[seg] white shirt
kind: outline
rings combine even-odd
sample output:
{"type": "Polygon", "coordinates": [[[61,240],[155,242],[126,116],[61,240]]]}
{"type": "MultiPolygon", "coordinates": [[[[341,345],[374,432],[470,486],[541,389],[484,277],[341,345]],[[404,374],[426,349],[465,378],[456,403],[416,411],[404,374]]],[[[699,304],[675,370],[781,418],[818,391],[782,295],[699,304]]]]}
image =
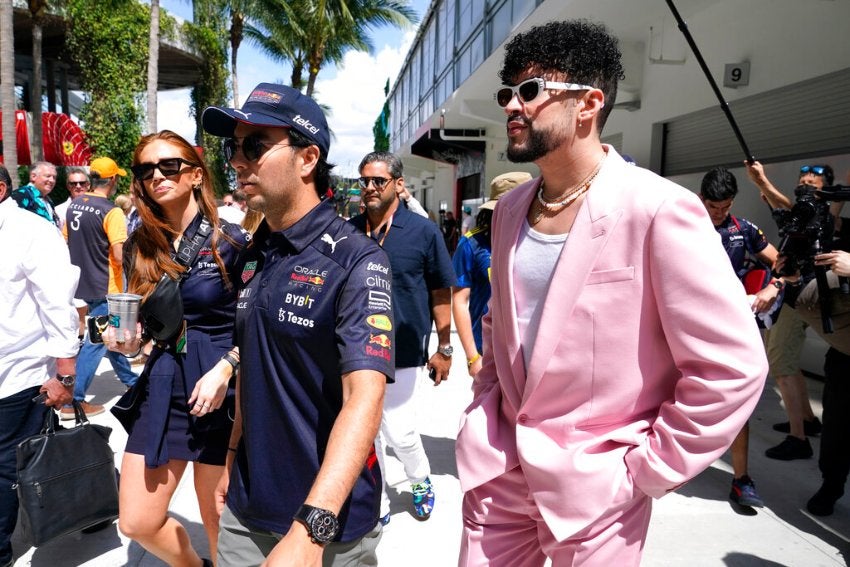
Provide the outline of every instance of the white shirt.
{"type": "Polygon", "coordinates": [[[219,217],[231,223],[240,225],[246,214],[236,205],[226,206],[227,205],[218,207],[218,213],[219,217]]]}
{"type": "Polygon", "coordinates": [[[55,211],[60,221],[60,228],[64,227],[66,221],[66,217],[67,209],[73,200],[70,196],[66,201],[55,207],[55,211]]]}
{"type": "Polygon", "coordinates": [[[527,369],[530,360],[540,321],[545,300],[557,262],[569,234],[547,235],[534,230],[526,220],[522,225],[516,246],[513,275],[518,327],[525,365],[527,369]]]}
{"type": "Polygon", "coordinates": [[[32,387],[39,386],[56,373],[55,359],[74,357],[78,350],[78,315],[72,301],[79,277],[79,269],[71,263],[67,244],[54,226],[35,214],[19,208],[12,199],[6,199],[0,206],[0,398],[4,398],[32,387]]]}

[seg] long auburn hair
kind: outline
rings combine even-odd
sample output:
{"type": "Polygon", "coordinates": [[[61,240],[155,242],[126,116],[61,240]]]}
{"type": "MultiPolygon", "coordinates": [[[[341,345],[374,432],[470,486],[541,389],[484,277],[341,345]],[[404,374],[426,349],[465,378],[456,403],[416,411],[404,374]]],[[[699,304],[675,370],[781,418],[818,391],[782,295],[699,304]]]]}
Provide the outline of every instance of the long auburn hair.
{"type": "MultiPolygon", "coordinates": [[[[140,225],[131,236],[127,250],[132,256],[130,262],[132,269],[129,274],[128,287],[130,292],[139,294],[146,298],[153,290],[163,274],[167,274],[175,280],[187,270],[172,257],[173,248],[172,243],[179,233],[169,226],[161,206],[148,195],[141,179],[134,179],[131,188],[136,198],[136,205],[141,221],[140,225]]],[[[227,288],[231,287],[225,266],[218,252],[218,241],[221,236],[231,240],[226,234],[222,233],[209,171],[204,161],[192,145],[181,136],[169,130],[162,131],[142,136],[134,151],[132,165],[140,164],[140,156],[145,147],[156,141],[164,141],[175,147],[175,157],[180,157],[193,167],[201,169],[203,175],[200,183],[191,188],[200,212],[213,225],[211,246],[213,258],[219,268],[227,288]]]]}

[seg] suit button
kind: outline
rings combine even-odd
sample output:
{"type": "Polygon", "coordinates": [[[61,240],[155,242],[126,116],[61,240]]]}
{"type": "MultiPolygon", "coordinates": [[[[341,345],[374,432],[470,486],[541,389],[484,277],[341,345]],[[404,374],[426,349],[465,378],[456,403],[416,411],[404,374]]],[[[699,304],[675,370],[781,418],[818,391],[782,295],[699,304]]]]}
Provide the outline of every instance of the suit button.
{"type": "Polygon", "coordinates": [[[525,414],[520,414],[518,417],[518,423],[523,424],[527,423],[528,421],[528,416],[525,414]]]}

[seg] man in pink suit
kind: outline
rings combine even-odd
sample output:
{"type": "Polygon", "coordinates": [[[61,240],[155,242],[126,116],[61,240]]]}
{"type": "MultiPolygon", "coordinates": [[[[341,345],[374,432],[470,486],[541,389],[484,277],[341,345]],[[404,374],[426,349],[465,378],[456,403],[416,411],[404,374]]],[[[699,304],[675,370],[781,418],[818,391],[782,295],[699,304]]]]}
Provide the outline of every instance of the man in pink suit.
{"type": "Polygon", "coordinates": [[[743,290],[698,196],[644,169],[628,165],[612,147],[600,143],[600,132],[613,106],[622,69],[616,40],[602,26],[582,21],[549,23],[517,36],[507,44],[497,100],[507,114],[508,156],[513,162],[535,162],[542,176],[516,188],[496,205],[492,228],[492,299],[484,323],[484,363],[474,382],[474,400],[466,410],[457,441],[457,463],[464,495],[464,528],[459,564],[465,566],[542,566],[548,555],[554,565],[639,565],[650,516],[651,502],[687,482],[721,456],[754,409],[768,371],[763,346],[743,290]]]}

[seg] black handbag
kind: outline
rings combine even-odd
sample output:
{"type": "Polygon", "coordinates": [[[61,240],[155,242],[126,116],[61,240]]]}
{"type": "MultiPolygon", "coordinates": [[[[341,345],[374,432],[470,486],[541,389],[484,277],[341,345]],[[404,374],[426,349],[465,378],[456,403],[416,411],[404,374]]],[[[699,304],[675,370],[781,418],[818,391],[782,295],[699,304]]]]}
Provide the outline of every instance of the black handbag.
{"type": "MultiPolygon", "coordinates": [[[[184,309],[180,287],[183,280],[189,275],[187,270],[180,278],[175,280],[167,274],[163,274],[153,291],[141,304],[139,315],[144,327],[145,335],[159,341],[166,341],[174,337],[182,326],[184,315],[184,309]]],[[[178,251],[172,257],[187,269],[191,267],[197,257],[204,242],[212,230],[212,226],[206,218],[202,218],[200,224],[192,237],[183,236],[178,251]]]]}
{"type": "Polygon", "coordinates": [[[139,315],[144,327],[145,334],[158,341],[166,341],[175,335],[181,327],[184,315],[184,308],[180,289],[181,279],[175,280],[164,273],[153,291],[141,305],[139,315]]]}
{"type": "Polygon", "coordinates": [[[19,443],[17,447],[17,479],[16,488],[20,505],[21,527],[25,535],[36,547],[53,539],[118,517],[118,490],[113,452],[108,443],[111,428],[90,423],[76,399],[73,403],[77,427],[67,429],[55,426],[56,416],[52,410],[46,413],[42,432],[19,443]]]}

